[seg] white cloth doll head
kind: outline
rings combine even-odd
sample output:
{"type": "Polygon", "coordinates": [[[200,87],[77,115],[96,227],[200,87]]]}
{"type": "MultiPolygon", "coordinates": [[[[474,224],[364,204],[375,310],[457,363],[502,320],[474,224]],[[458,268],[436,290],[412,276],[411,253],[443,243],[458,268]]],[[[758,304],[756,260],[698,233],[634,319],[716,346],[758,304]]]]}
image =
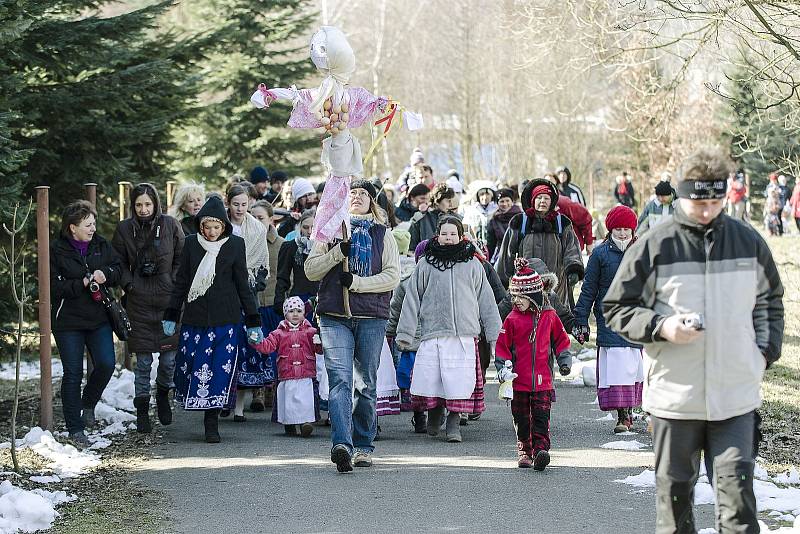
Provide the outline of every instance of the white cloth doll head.
{"type": "Polygon", "coordinates": [[[334,97],[334,105],[345,103],[346,95],[344,89],[355,69],[355,56],[352,49],[343,32],[337,28],[330,26],[322,26],[312,37],[310,45],[310,54],[312,61],[318,69],[326,75],[309,107],[311,111],[321,115],[324,103],[329,97],[334,97]]]}

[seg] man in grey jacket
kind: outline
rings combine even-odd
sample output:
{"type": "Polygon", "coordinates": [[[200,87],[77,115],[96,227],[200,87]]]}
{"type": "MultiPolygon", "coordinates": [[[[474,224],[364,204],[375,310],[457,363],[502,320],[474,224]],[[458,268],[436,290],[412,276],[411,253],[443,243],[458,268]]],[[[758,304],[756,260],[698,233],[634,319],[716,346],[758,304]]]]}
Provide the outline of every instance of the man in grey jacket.
{"type": "Polygon", "coordinates": [[[698,477],[701,450],[717,497],[717,531],[726,532],[759,533],[753,487],[755,410],[761,405],[760,385],[765,368],[780,357],[784,324],[783,287],[770,251],[762,237],[751,227],[722,213],[730,164],[726,156],[702,150],[685,160],[679,172],[677,190],[679,200],[672,218],[651,229],[627,251],[603,303],[607,324],[632,342],[645,344],[645,379],[643,408],[652,415],[656,462],[657,534],[696,532],[692,510],[694,486],[698,477]]]}

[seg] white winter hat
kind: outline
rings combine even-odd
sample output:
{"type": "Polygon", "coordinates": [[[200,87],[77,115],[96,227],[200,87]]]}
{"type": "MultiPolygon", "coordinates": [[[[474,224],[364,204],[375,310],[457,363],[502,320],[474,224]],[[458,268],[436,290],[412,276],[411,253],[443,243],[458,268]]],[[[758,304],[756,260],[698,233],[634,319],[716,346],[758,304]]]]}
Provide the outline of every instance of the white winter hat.
{"type": "Polygon", "coordinates": [[[306,179],[302,178],[298,178],[293,181],[292,187],[292,197],[295,202],[304,196],[312,193],[316,193],[314,186],[306,179]]]}
{"type": "Polygon", "coordinates": [[[452,176],[446,180],[447,186],[454,190],[455,194],[463,194],[463,186],[460,180],[454,176],[452,176]]]}
{"type": "Polygon", "coordinates": [[[285,316],[289,311],[294,310],[300,311],[305,313],[305,305],[300,297],[296,296],[293,296],[286,299],[283,304],[283,312],[285,316]]]}

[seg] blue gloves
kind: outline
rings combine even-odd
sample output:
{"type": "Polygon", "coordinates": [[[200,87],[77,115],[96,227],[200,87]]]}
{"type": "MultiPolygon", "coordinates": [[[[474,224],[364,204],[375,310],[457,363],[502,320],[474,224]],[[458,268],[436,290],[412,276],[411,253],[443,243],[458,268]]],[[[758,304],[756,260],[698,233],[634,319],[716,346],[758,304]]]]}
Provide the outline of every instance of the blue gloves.
{"type": "Polygon", "coordinates": [[[170,336],[174,335],[176,330],[176,326],[177,326],[175,321],[170,321],[162,320],[162,327],[163,331],[166,336],[170,336]]]}
{"type": "Polygon", "coordinates": [[[264,340],[263,332],[261,327],[248,327],[247,330],[247,339],[248,343],[253,344],[257,344],[264,340]]]}

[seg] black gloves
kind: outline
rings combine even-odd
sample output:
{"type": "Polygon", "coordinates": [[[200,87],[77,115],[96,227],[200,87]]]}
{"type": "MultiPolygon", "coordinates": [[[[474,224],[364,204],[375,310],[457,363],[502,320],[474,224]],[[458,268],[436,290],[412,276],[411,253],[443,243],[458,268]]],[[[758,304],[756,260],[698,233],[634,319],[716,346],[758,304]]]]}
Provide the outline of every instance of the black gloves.
{"type": "Polygon", "coordinates": [[[351,242],[349,241],[341,241],[339,244],[340,249],[344,257],[349,257],[350,252],[351,242]]]}
{"type": "Polygon", "coordinates": [[[340,281],[343,287],[350,288],[353,282],[353,276],[351,273],[347,272],[342,272],[340,275],[340,281]]]}
{"type": "Polygon", "coordinates": [[[581,326],[577,325],[572,328],[572,334],[575,339],[582,345],[588,341],[590,336],[590,330],[588,326],[581,326]]]}
{"type": "Polygon", "coordinates": [[[570,374],[571,370],[570,366],[569,366],[565,364],[559,367],[559,371],[562,376],[565,376],[570,374]]]}

